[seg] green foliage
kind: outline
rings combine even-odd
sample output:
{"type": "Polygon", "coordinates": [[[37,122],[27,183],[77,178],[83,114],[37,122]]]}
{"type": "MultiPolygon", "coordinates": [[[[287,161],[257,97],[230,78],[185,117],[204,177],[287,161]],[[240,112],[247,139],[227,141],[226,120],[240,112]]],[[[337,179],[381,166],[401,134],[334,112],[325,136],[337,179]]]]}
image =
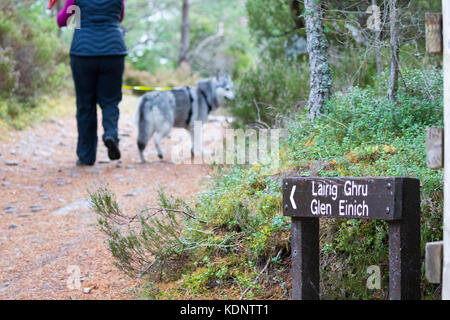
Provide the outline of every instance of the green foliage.
{"type": "MultiPolygon", "coordinates": [[[[296,26],[293,15],[290,9],[290,1],[282,0],[273,0],[269,1],[265,0],[246,0],[246,7],[247,13],[249,20],[249,27],[261,52],[263,52],[273,59],[284,57],[284,42],[294,35],[296,26]]],[[[304,34],[304,31],[298,30],[297,32],[304,34]]]]}
{"type": "MultiPolygon", "coordinates": [[[[270,264],[274,266],[271,270],[272,276],[276,274],[283,276],[287,270],[283,267],[275,268],[281,252],[287,253],[287,247],[290,223],[289,219],[277,215],[281,210],[282,199],[278,183],[263,174],[263,166],[257,164],[248,169],[236,167],[222,171],[218,171],[214,182],[207,191],[200,195],[195,207],[198,217],[207,223],[203,224],[193,220],[190,233],[198,243],[215,243],[215,246],[208,246],[192,253],[197,273],[183,275],[184,286],[189,290],[195,290],[207,281],[214,281],[215,285],[224,288],[232,286],[237,282],[242,290],[248,288],[244,296],[250,298],[256,293],[259,287],[255,281],[260,269],[266,264],[270,264]],[[214,267],[209,263],[210,259],[215,261],[214,267]],[[201,281],[197,278],[202,274],[201,281]]],[[[274,280],[266,280],[271,283],[274,280]]]]}
{"type": "MultiPolygon", "coordinates": [[[[189,62],[193,72],[197,73],[202,77],[208,77],[214,75],[217,70],[237,74],[249,68],[254,58],[255,54],[245,22],[245,2],[240,0],[225,0],[207,1],[203,0],[191,2],[190,13],[190,25],[189,62]],[[220,22],[224,24],[224,37],[211,42],[196,52],[199,44],[209,37],[217,34],[220,22]]],[[[176,69],[178,65],[180,43],[181,17],[181,9],[182,1],[178,0],[150,1],[136,0],[128,0],[127,5],[127,14],[122,26],[128,31],[125,38],[129,51],[129,60],[135,69],[152,73],[176,69]]],[[[159,86],[166,86],[166,83],[158,83],[159,86]]]]}
{"type": "Polygon", "coordinates": [[[220,261],[217,263],[211,262],[206,257],[203,261],[204,266],[196,269],[193,273],[185,274],[182,277],[183,288],[184,287],[194,294],[198,293],[202,293],[215,286],[220,285],[225,281],[230,280],[229,270],[229,266],[225,260],[220,261]]]}
{"type": "MultiPolygon", "coordinates": [[[[287,297],[286,284],[289,272],[289,256],[290,220],[282,216],[282,195],[279,176],[268,176],[263,165],[256,164],[251,167],[217,168],[216,175],[208,190],[201,194],[194,204],[188,205],[181,201],[168,198],[161,192],[160,207],[181,208],[190,215],[189,219],[177,219],[176,234],[164,228],[155,228],[158,224],[167,225],[174,221],[169,215],[157,221],[142,219],[140,229],[152,231],[138,234],[133,227],[128,236],[114,234],[118,224],[101,222],[103,230],[116,245],[110,247],[116,258],[133,256],[140,260],[139,254],[151,252],[159,263],[172,260],[174,254],[185,257],[175,276],[178,289],[167,290],[165,295],[149,291],[148,296],[152,298],[183,297],[197,298],[216,293],[224,296],[226,290],[239,287],[232,297],[242,295],[247,298],[266,296],[271,292],[271,297],[287,297]],[[123,254],[118,256],[117,245],[123,243],[128,246],[123,254]],[[153,249],[156,243],[170,254],[161,254],[153,249]],[[261,270],[267,271],[267,276],[261,278],[261,270]]],[[[311,122],[307,119],[307,112],[303,112],[289,127],[289,137],[282,140],[282,170],[294,169],[301,175],[338,176],[398,176],[415,177],[421,179],[422,247],[426,242],[441,239],[443,199],[442,171],[434,171],[426,168],[425,143],[425,131],[429,125],[442,125],[442,75],[439,70],[403,70],[396,104],[385,98],[384,79],[377,80],[376,87],[352,88],[345,94],[337,94],[327,103],[325,115],[311,122]]],[[[384,299],[388,297],[388,240],[386,223],[378,221],[352,220],[323,220],[321,224],[321,263],[322,277],[321,288],[322,298],[335,299],[384,299]],[[367,268],[372,265],[380,266],[382,276],[382,290],[371,290],[366,287],[367,268]]],[[[423,280],[423,297],[438,298],[439,289],[423,280]]],[[[101,217],[115,215],[117,204],[95,206],[101,217]]],[[[111,202],[109,196],[103,196],[107,204],[111,202]]]]}
{"type": "Polygon", "coordinates": [[[275,124],[284,116],[297,112],[304,106],[309,94],[309,74],[307,65],[280,59],[275,61],[264,60],[255,68],[244,74],[239,81],[236,100],[230,107],[230,112],[235,116],[237,121],[236,125],[240,126],[252,124],[258,121],[271,125],[275,124]]]}
{"type": "Polygon", "coordinates": [[[37,106],[40,97],[61,84],[68,73],[68,68],[63,63],[64,56],[61,45],[54,32],[54,25],[49,23],[50,19],[41,17],[35,10],[21,8],[10,0],[5,0],[0,5],[0,97],[2,101],[0,108],[0,119],[12,122],[20,115],[37,106]]]}
{"type": "MultiPolygon", "coordinates": [[[[198,274],[211,275],[201,281],[214,281],[215,285],[224,288],[232,286],[237,282],[242,290],[248,287],[245,297],[250,298],[255,294],[260,287],[255,281],[260,269],[266,264],[272,264],[271,273],[284,277],[287,269],[283,267],[275,268],[281,252],[287,253],[287,247],[290,223],[289,219],[277,215],[281,210],[281,195],[278,183],[263,174],[263,166],[256,164],[250,170],[237,167],[217,172],[214,182],[206,192],[200,195],[195,207],[198,217],[207,223],[202,225],[196,221],[190,221],[196,224],[190,227],[191,230],[200,230],[189,232],[195,238],[198,243],[215,243],[215,246],[208,246],[192,253],[195,266],[197,273],[184,275],[183,280],[184,286],[189,290],[197,290],[195,284],[199,285],[198,274]],[[217,263],[212,267],[208,261],[213,260],[217,263]],[[221,276],[217,275],[218,270],[222,272],[221,276]]],[[[272,284],[273,280],[266,280],[272,284]]]]}
{"type": "MultiPolygon", "coordinates": [[[[208,192],[203,193],[192,208],[182,201],[169,198],[161,191],[160,196],[159,212],[165,213],[156,216],[152,208],[139,213],[139,223],[134,223],[131,217],[123,214],[109,189],[101,189],[91,194],[92,206],[99,217],[100,228],[107,235],[110,248],[118,266],[130,275],[166,275],[166,279],[178,279],[179,286],[187,290],[195,298],[209,290],[228,288],[237,283],[241,288],[247,288],[246,297],[251,297],[259,287],[255,280],[261,266],[267,263],[277,267],[272,270],[283,277],[287,270],[280,265],[282,252],[286,252],[289,235],[289,220],[276,214],[281,211],[281,199],[280,188],[276,182],[261,174],[262,166],[256,165],[252,168],[247,170],[239,168],[227,169],[215,178],[215,183],[208,192]],[[185,219],[172,217],[169,210],[182,210],[190,217],[185,219]]],[[[157,298],[154,293],[149,292],[148,297],[157,298]]]]}
{"type": "Polygon", "coordinates": [[[133,216],[127,216],[122,213],[114,196],[108,188],[101,188],[95,192],[90,193],[90,202],[92,207],[98,215],[98,221],[100,228],[108,237],[108,242],[112,255],[117,259],[116,264],[123,271],[132,276],[137,275],[141,277],[144,273],[174,276],[170,273],[176,273],[177,267],[183,264],[186,257],[186,251],[194,244],[181,236],[184,229],[184,220],[179,218],[176,214],[183,213],[189,216],[188,212],[182,209],[187,206],[182,202],[178,201],[172,202],[166,198],[162,190],[160,190],[160,208],[150,209],[145,210],[133,216]]]}
{"type": "Polygon", "coordinates": [[[275,233],[285,231],[286,219],[280,219],[275,215],[281,208],[281,197],[279,193],[279,186],[261,173],[263,166],[255,165],[250,170],[237,167],[225,172],[217,178],[216,183],[210,190],[201,195],[195,209],[201,218],[209,223],[212,227],[227,233],[225,239],[229,240],[242,238],[247,256],[254,261],[258,259],[264,260],[277,253],[280,248],[277,242],[272,238],[275,233]]]}
{"type": "MultiPolygon", "coordinates": [[[[409,70],[403,69],[400,81],[401,87],[397,96],[397,103],[392,103],[385,98],[385,81],[381,79],[375,88],[352,88],[345,94],[340,93],[328,102],[325,115],[311,124],[303,115],[291,125],[285,158],[290,164],[299,166],[302,174],[318,174],[322,176],[399,176],[414,177],[421,180],[422,218],[422,244],[442,238],[442,171],[434,171],[426,168],[425,139],[426,128],[430,126],[442,126],[442,73],[437,70],[409,70]]],[[[329,298],[346,299],[387,298],[388,251],[387,236],[385,223],[371,221],[325,221],[323,228],[325,235],[322,239],[322,243],[327,249],[322,259],[323,269],[323,296],[329,298]],[[380,265],[383,276],[383,290],[379,292],[369,290],[365,287],[366,271],[369,265],[380,265]]],[[[428,296],[435,293],[435,287],[423,282],[423,295],[428,296]]]]}

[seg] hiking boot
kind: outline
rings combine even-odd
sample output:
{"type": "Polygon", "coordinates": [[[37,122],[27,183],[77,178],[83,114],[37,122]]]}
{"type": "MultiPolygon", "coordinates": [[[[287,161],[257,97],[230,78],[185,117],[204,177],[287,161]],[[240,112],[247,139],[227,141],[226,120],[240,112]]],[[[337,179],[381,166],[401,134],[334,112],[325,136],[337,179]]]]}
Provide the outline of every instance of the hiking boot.
{"type": "Polygon", "coordinates": [[[87,164],[81,161],[82,160],[77,160],[76,165],[76,166],[81,167],[89,166],[93,166],[95,164],[87,164]]]}
{"type": "Polygon", "coordinates": [[[118,160],[121,158],[121,154],[119,148],[118,142],[114,139],[109,137],[104,139],[104,143],[108,150],[108,156],[110,160],[118,160]]]}

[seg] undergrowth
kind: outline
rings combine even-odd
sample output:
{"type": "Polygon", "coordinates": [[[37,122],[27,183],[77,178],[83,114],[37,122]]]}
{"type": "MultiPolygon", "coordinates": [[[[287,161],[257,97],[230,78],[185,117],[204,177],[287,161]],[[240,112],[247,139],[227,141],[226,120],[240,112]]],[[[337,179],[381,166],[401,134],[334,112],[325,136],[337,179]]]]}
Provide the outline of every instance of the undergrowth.
{"type": "MultiPolygon", "coordinates": [[[[434,171],[426,168],[425,135],[427,126],[442,126],[442,74],[436,70],[403,70],[396,102],[391,102],[384,97],[385,81],[380,79],[374,87],[360,88],[354,87],[344,94],[337,94],[328,102],[324,115],[312,123],[308,121],[306,112],[302,112],[289,126],[289,136],[282,139],[280,146],[281,164],[280,173],[269,175],[262,164],[255,164],[250,167],[218,167],[210,187],[191,204],[160,193],[160,205],[137,214],[138,223],[130,222],[131,217],[123,214],[110,191],[102,189],[92,194],[91,198],[95,211],[99,214],[100,227],[108,236],[111,251],[121,269],[132,275],[145,275],[148,282],[142,292],[144,297],[154,299],[200,298],[254,298],[287,299],[290,295],[290,220],[282,216],[282,199],[281,186],[282,176],[289,174],[329,176],[398,176],[413,177],[421,179],[422,251],[426,242],[442,239],[442,170],[434,171]]],[[[325,220],[320,226],[321,262],[321,299],[384,299],[388,297],[388,249],[387,228],[384,222],[359,220],[325,220]],[[380,265],[382,276],[382,290],[367,289],[367,268],[372,265],[380,265]]],[[[440,287],[422,281],[423,297],[429,299],[438,298],[440,287]]]]}
{"type": "Polygon", "coordinates": [[[43,97],[49,94],[56,94],[55,87],[60,92],[64,87],[65,82],[69,74],[69,68],[67,64],[68,57],[54,32],[54,21],[50,18],[42,18],[37,8],[30,10],[25,10],[23,6],[11,0],[3,0],[0,5],[0,121],[17,128],[22,128],[28,124],[28,119],[34,116],[39,117],[39,107],[43,102],[43,97]]]}

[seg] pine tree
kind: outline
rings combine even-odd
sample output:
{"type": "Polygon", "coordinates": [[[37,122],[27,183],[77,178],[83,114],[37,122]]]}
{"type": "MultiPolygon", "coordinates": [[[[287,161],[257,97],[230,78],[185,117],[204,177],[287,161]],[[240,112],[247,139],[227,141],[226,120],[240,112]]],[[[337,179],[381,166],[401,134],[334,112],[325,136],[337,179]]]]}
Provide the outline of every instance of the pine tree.
{"type": "Polygon", "coordinates": [[[327,41],[323,29],[323,10],[320,0],[305,0],[305,8],[306,24],[310,71],[310,88],[311,88],[308,105],[310,120],[313,120],[323,112],[323,107],[327,99],[329,99],[331,94],[332,74],[329,62],[327,41]]]}

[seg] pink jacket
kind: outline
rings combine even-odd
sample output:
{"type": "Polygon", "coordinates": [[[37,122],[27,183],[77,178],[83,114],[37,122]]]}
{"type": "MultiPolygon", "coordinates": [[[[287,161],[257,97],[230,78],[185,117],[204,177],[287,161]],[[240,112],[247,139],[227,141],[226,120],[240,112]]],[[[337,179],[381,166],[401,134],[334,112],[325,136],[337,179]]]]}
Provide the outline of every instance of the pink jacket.
{"type": "MultiPolygon", "coordinates": [[[[66,0],[66,2],[63,8],[59,13],[57,18],[57,22],[59,27],[63,27],[67,26],[67,24],[68,20],[73,13],[71,14],[67,13],[68,8],[73,5],[75,5],[75,0],[66,0]]],[[[122,22],[124,18],[125,14],[125,0],[123,0],[123,6],[121,14],[120,22],[122,22]]]]}

